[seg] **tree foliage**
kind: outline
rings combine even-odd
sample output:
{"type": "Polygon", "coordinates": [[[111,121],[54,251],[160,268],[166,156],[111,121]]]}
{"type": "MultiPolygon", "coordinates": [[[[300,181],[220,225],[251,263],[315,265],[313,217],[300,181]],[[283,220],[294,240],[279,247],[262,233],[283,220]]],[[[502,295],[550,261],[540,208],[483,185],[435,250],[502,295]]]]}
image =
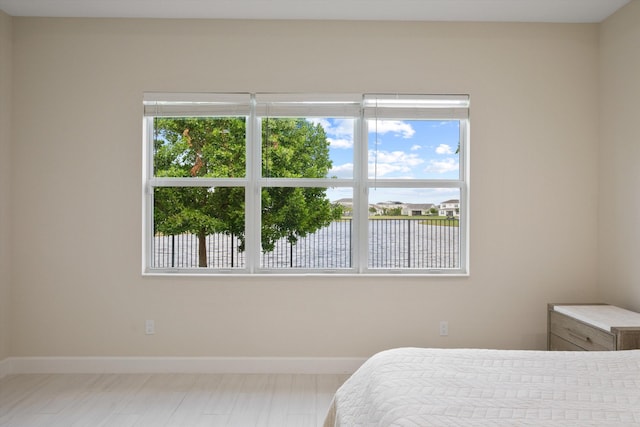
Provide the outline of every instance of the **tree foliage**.
{"type": "MultiPolygon", "coordinates": [[[[243,178],[246,174],[246,133],[245,118],[209,118],[155,118],[154,171],[156,177],[184,177],[243,178]]],[[[208,234],[223,233],[237,236],[241,242],[241,251],[245,246],[245,196],[243,187],[156,187],[154,195],[154,226],[156,232],[167,234],[191,233],[197,235],[199,240],[199,267],[207,266],[205,238],[208,234]]],[[[324,129],[303,119],[262,119],[262,173],[264,177],[283,178],[325,178],[332,165],[329,155],[329,146],[324,129]]],[[[324,188],[294,187],[263,187],[262,192],[262,224],[261,228],[262,248],[267,251],[273,250],[276,241],[284,237],[294,244],[300,238],[314,232],[341,216],[341,207],[330,204],[324,188]]]]}
{"type": "Polygon", "coordinates": [[[401,216],[402,214],[402,208],[400,207],[396,207],[392,208],[383,208],[383,215],[388,216],[401,216]]]}

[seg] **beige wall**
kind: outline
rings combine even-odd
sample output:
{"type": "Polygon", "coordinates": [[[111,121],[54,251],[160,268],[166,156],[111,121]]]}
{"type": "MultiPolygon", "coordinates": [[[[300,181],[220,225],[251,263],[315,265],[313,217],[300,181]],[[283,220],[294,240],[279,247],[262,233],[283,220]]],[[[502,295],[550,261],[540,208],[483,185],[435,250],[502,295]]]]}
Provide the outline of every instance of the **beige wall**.
{"type": "Polygon", "coordinates": [[[638,125],[640,116],[640,0],[632,0],[629,4],[604,22],[601,27],[600,84],[601,122],[599,168],[600,172],[599,191],[599,290],[602,299],[640,312],[640,269],[638,265],[640,250],[640,227],[637,222],[640,217],[640,135],[638,125]]]}
{"type": "Polygon", "coordinates": [[[378,350],[398,346],[545,348],[546,302],[594,300],[596,293],[597,245],[598,63],[598,25],[206,21],[50,19],[14,18],[13,215],[12,356],[160,355],[171,356],[367,356],[378,350]],[[141,277],[141,104],[143,91],[251,91],[465,93],[471,94],[471,276],[462,278],[428,277],[179,277],[141,277]],[[450,337],[438,337],[438,320],[449,320],[450,337]],[[144,336],[144,319],[156,320],[156,335],[144,336]]]}
{"type": "Polygon", "coordinates": [[[9,345],[10,341],[9,336],[10,282],[11,278],[10,271],[10,184],[10,168],[11,102],[12,36],[12,18],[0,10],[0,362],[10,355],[9,345]]]}

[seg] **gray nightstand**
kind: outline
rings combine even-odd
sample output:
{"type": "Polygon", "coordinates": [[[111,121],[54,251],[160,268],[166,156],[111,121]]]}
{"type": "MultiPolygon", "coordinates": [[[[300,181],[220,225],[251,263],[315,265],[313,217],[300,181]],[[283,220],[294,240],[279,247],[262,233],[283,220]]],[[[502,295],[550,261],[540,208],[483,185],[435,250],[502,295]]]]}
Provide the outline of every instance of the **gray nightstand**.
{"type": "Polygon", "coordinates": [[[640,314],[611,305],[601,304],[548,304],[548,350],[602,351],[640,349],[640,314]]]}

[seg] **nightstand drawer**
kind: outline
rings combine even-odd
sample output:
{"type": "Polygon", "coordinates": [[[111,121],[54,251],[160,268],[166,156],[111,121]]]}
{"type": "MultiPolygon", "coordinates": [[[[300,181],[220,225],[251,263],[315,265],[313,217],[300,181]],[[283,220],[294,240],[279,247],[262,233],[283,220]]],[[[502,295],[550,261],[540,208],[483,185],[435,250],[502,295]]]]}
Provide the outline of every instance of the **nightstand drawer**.
{"type": "Polygon", "coordinates": [[[550,334],[548,342],[548,350],[555,351],[586,351],[585,349],[563,339],[554,334],[550,334]]]}
{"type": "Polygon", "coordinates": [[[550,315],[550,334],[555,335],[572,344],[586,350],[591,351],[616,350],[615,338],[612,334],[595,327],[591,326],[572,318],[553,311],[549,313],[550,315]]]}

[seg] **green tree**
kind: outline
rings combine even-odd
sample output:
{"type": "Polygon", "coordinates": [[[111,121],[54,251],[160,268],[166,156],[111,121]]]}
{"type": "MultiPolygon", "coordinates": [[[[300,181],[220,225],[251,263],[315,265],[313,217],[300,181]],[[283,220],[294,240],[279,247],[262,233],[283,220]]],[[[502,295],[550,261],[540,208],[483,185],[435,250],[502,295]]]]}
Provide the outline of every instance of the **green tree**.
{"type": "Polygon", "coordinates": [[[396,207],[394,208],[384,208],[383,211],[384,215],[387,216],[401,216],[402,214],[402,208],[400,207],[396,207]]]}
{"type": "MultiPolygon", "coordinates": [[[[159,177],[202,177],[233,178],[244,177],[246,173],[245,149],[246,129],[244,118],[157,118],[155,122],[156,135],[154,161],[155,175],[159,177]]],[[[241,251],[245,246],[245,196],[243,187],[155,187],[154,222],[155,231],[164,234],[192,233],[198,237],[199,267],[207,267],[206,236],[215,233],[235,234],[241,241],[241,251]]],[[[262,125],[262,174],[267,177],[288,178],[325,178],[332,165],[329,155],[329,145],[323,128],[301,119],[264,119],[262,125]]],[[[267,251],[273,250],[276,240],[285,237],[294,244],[298,239],[323,227],[341,216],[341,206],[330,204],[324,188],[266,187],[262,191],[262,248],[267,251]]]]}

